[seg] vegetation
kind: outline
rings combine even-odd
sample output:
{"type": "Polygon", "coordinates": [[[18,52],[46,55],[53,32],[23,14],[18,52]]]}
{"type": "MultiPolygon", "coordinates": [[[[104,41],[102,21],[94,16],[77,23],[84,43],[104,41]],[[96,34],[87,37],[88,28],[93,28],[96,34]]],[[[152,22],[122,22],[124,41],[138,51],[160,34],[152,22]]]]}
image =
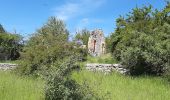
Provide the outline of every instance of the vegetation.
{"type": "Polygon", "coordinates": [[[144,74],[161,75],[165,73],[170,75],[170,28],[170,3],[167,3],[167,5],[162,11],[152,10],[151,6],[140,8],[135,8],[125,17],[120,16],[117,20],[117,27],[115,33],[111,34],[107,39],[106,37],[107,51],[111,51],[113,56],[110,54],[95,58],[87,55],[87,50],[81,47],[83,44],[87,46],[90,32],[85,29],[77,33],[73,41],[69,41],[69,33],[64,22],[56,17],[50,17],[48,21],[40,28],[35,32],[25,44],[21,44],[21,37],[17,35],[6,32],[2,25],[0,25],[0,57],[11,60],[15,60],[20,57],[19,61],[16,61],[19,65],[15,71],[22,76],[18,76],[10,72],[0,72],[0,98],[9,100],[12,99],[21,100],[25,99],[32,100],[44,99],[49,100],[90,100],[101,100],[114,99],[119,100],[128,99],[141,100],[145,99],[158,100],[162,99],[166,100],[170,99],[170,92],[169,83],[161,77],[149,76],[142,76],[136,77],[119,75],[119,74],[115,72],[108,75],[96,72],[96,73],[89,72],[80,67],[87,63],[122,63],[126,68],[130,69],[130,74],[135,75],[144,74]]]}
{"type": "Polygon", "coordinates": [[[137,77],[124,76],[114,72],[113,73],[108,75],[104,75],[103,73],[93,72],[91,72],[84,70],[79,72],[75,72],[72,74],[72,78],[77,82],[82,85],[85,83],[87,83],[86,84],[96,96],[102,100],[168,100],[170,99],[169,94],[170,96],[170,90],[169,83],[162,78],[160,77],[143,76],[137,77]]]}
{"type": "Polygon", "coordinates": [[[19,66],[17,72],[18,70],[21,74],[41,77],[45,79],[46,80],[45,97],[46,100],[70,99],[76,99],[84,98],[84,92],[79,92],[80,86],[74,81],[70,79],[70,74],[72,69],[78,68],[77,63],[78,62],[83,60],[85,55],[84,54],[80,47],[76,45],[76,43],[68,41],[68,32],[63,21],[55,18],[56,17],[51,17],[43,27],[41,28],[32,36],[23,49],[23,51],[21,57],[21,61],[20,68],[19,66]]]}
{"type": "Polygon", "coordinates": [[[15,60],[19,58],[20,57],[20,53],[19,53],[21,50],[23,44],[21,44],[21,36],[16,34],[7,33],[3,27],[4,26],[0,25],[0,60],[15,60]]]}
{"type": "Polygon", "coordinates": [[[117,27],[115,32],[111,36],[112,46],[112,50],[115,58],[120,61],[128,68],[130,69],[132,75],[147,73],[148,74],[155,74],[159,75],[165,72],[167,72],[170,67],[170,62],[168,58],[170,58],[170,18],[169,14],[170,10],[170,4],[168,3],[166,7],[161,11],[156,10],[152,11],[152,6],[140,8],[134,8],[131,13],[129,13],[127,17],[121,17],[117,19],[117,27]]]}
{"type": "Polygon", "coordinates": [[[27,43],[23,50],[21,57],[21,66],[19,69],[22,74],[28,74],[26,75],[33,74],[38,75],[47,74],[44,72],[48,72],[48,70],[52,69],[51,65],[56,62],[56,63],[62,61],[63,61],[64,58],[70,55],[69,53],[70,53],[69,49],[64,49],[67,48],[72,48],[69,46],[68,39],[68,34],[64,24],[63,21],[60,20],[55,18],[56,17],[51,17],[44,26],[37,31],[30,39],[27,43]]]}
{"type": "Polygon", "coordinates": [[[47,82],[46,95],[46,100],[62,100],[60,99],[69,100],[88,100],[86,99],[90,100],[94,98],[97,98],[89,88],[83,85],[79,85],[75,80],[71,79],[70,74],[71,76],[72,71],[76,69],[76,62],[79,58],[75,57],[77,56],[73,56],[68,59],[61,65],[60,64],[60,69],[59,69],[55,72],[49,75],[47,82]]]}
{"type": "Polygon", "coordinates": [[[15,74],[10,72],[6,72],[0,71],[0,96],[1,100],[41,100],[45,98],[44,95],[44,88],[45,82],[39,79],[35,79],[31,77],[23,77],[16,75],[15,74]]]}
{"type": "Polygon", "coordinates": [[[86,63],[97,63],[108,64],[112,64],[117,63],[116,59],[112,57],[110,53],[103,55],[99,57],[94,57],[89,55],[88,54],[86,63]]]}
{"type": "Polygon", "coordinates": [[[90,31],[89,31],[86,29],[82,29],[81,31],[77,32],[75,37],[75,41],[79,42],[83,42],[80,44],[86,45],[87,47],[88,43],[88,40],[90,35],[90,31]]]}

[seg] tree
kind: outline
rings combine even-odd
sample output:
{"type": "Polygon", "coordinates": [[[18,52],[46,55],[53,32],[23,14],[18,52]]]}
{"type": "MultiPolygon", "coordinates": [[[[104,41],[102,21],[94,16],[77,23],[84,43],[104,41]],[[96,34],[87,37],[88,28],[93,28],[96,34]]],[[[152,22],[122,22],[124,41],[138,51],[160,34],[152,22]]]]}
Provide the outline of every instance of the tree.
{"type": "Polygon", "coordinates": [[[78,41],[78,40],[82,41],[83,44],[87,46],[88,44],[88,40],[90,35],[90,31],[89,31],[86,29],[82,29],[81,31],[77,32],[76,37],[75,35],[75,40],[78,41]]]}
{"type": "Polygon", "coordinates": [[[170,63],[168,59],[170,55],[169,47],[170,41],[170,37],[169,39],[170,33],[169,35],[170,31],[169,29],[170,25],[168,20],[169,16],[167,11],[169,3],[162,11],[155,10],[153,11],[151,6],[140,8],[136,8],[132,10],[132,12],[125,17],[121,17],[117,19],[117,27],[115,33],[111,34],[112,42],[112,50],[114,55],[126,68],[130,69],[130,73],[133,74],[141,74],[145,73],[150,74],[155,74],[159,75],[165,72],[167,72],[166,68],[170,68],[170,63]]]}
{"type": "Polygon", "coordinates": [[[21,58],[22,63],[20,69],[22,73],[27,74],[36,74],[36,75],[40,74],[43,70],[47,70],[50,69],[51,64],[58,61],[62,60],[65,56],[69,55],[69,50],[64,48],[69,48],[68,39],[68,32],[63,21],[55,18],[56,17],[50,17],[46,24],[36,31],[26,44],[24,48],[22,53],[21,58]]]}
{"type": "Polygon", "coordinates": [[[22,38],[20,35],[16,34],[7,33],[3,27],[4,26],[0,25],[0,33],[1,31],[0,36],[0,60],[15,60],[19,58],[20,57],[20,53],[19,52],[21,51],[22,45],[20,42],[22,38]]]}

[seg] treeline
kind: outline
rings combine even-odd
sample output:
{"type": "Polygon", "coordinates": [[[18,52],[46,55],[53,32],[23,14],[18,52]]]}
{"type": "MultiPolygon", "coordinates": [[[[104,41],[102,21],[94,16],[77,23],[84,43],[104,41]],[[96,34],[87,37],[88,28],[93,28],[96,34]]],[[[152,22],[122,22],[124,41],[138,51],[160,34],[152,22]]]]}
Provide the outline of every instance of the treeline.
{"type": "Polygon", "coordinates": [[[20,35],[16,34],[9,33],[5,30],[1,24],[0,25],[0,60],[17,60],[20,56],[20,52],[22,49],[23,44],[21,40],[22,40],[22,37],[20,35]]]}
{"type": "Polygon", "coordinates": [[[116,59],[121,62],[125,67],[129,69],[131,74],[135,75],[144,74],[152,74],[161,75],[166,73],[170,74],[169,72],[170,68],[170,3],[167,3],[167,4],[164,9],[161,10],[153,9],[151,5],[149,6],[145,6],[141,8],[136,7],[129,13],[125,17],[121,16],[116,20],[116,23],[117,27],[115,31],[109,38],[111,49],[110,49],[116,59]]]}

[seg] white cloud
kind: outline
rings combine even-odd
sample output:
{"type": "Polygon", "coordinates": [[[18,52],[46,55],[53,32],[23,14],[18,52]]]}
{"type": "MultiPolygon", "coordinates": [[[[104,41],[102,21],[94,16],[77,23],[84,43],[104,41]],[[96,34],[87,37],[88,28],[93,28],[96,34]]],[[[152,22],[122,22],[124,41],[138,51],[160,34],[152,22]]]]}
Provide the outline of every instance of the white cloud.
{"type": "Polygon", "coordinates": [[[77,30],[80,30],[84,28],[89,25],[90,21],[88,18],[84,18],[80,20],[75,27],[77,30]]]}
{"type": "Polygon", "coordinates": [[[87,18],[83,18],[81,21],[82,23],[87,24],[89,23],[89,19],[87,18]]]}
{"type": "Polygon", "coordinates": [[[67,20],[74,17],[84,14],[86,14],[93,11],[101,6],[102,6],[102,4],[107,0],[78,0],[76,1],[74,0],[74,2],[70,0],[71,1],[69,1],[64,4],[60,6],[55,8],[54,10],[54,14],[59,18],[65,20],[67,20]]]}
{"type": "Polygon", "coordinates": [[[77,23],[75,27],[77,29],[75,30],[80,30],[86,28],[90,25],[93,24],[97,24],[95,23],[100,24],[104,22],[104,20],[95,18],[96,19],[90,18],[84,18],[82,19],[77,23]]]}

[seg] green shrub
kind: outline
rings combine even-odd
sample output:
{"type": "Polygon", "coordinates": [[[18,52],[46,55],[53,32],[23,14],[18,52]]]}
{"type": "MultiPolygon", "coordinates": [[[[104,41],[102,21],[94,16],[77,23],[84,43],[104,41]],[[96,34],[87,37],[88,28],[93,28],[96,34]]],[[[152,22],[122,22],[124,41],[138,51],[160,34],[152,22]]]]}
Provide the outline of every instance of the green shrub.
{"type": "Polygon", "coordinates": [[[82,99],[86,100],[94,97],[87,89],[87,88],[76,83],[76,81],[72,80],[70,76],[71,76],[71,72],[76,68],[77,68],[76,62],[79,61],[79,56],[77,55],[73,55],[73,56],[66,58],[68,59],[63,60],[63,62],[59,64],[57,64],[58,68],[56,71],[50,73],[47,78],[46,95],[46,100],[82,100],[82,99]]]}

